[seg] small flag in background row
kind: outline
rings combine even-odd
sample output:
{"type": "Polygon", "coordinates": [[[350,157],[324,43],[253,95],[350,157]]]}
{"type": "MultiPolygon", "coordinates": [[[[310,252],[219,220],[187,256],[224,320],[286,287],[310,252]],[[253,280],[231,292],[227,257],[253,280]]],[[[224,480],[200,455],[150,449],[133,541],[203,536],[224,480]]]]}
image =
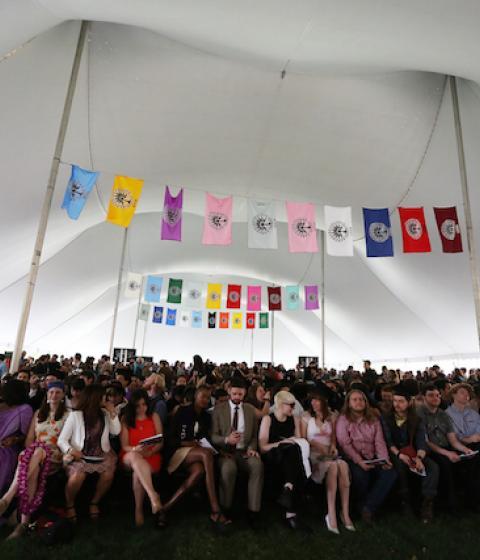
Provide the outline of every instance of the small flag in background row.
{"type": "Polygon", "coordinates": [[[90,171],[83,169],[76,165],[72,165],[70,178],[66,189],[62,205],[71,219],[77,220],[79,217],[86,203],[88,196],[98,180],[99,173],[90,171]]]}
{"type": "Polygon", "coordinates": [[[294,253],[299,252],[318,252],[317,235],[315,217],[315,206],[310,203],[304,203],[286,202],[286,207],[288,223],[288,229],[289,251],[294,253]]]}
{"type": "Polygon", "coordinates": [[[149,316],[150,307],[148,304],[142,303],[139,307],[138,316],[138,320],[147,321],[149,316]]]}
{"type": "Polygon", "coordinates": [[[260,313],[259,316],[259,327],[260,329],[264,329],[269,327],[269,317],[268,313],[260,313]]]}
{"type": "Polygon", "coordinates": [[[162,323],[163,319],[163,307],[161,307],[155,306],[154,309],[152,318],[152,322],[157,323],[162,323]]]}
{"type": "Polygon", "coordinates": [[[290,285],[285,287],[286,295],[286,308],[289,310],[298,310],[299,308],[300,295],[299,294],[299,285],[290,285]]]}
{"type": "Polygon", "coordinates": [[[282,304],[281,287],[267,287],[268,297],[268,302],[269,310],[273,311],[282,309],[282,304]]]}
{"type": "Polygon", "coordinates": [[[186,306],[198,308],[202,306],[203,293],[204,287],[203,283],[199,282],[185,281],[183,289],[183,301],[186,306]]]}
{"type": "Polygon", "coordinates": [[[234,312],[236,313],[232,313],[232,328],[235,329],[242,329],[242,312],[234,312]]]}
{"type": "Polygon", "coordinates": [[[163,285],[163,278],[158,276],[147,276],[147,279],[144,296],[145,301],[154,303],[160,301],[162,285],[163,285]]]}
{"type": "Polygon", "coordinates": [[[122,176],[115,176],[106,220],[111,223],[124,227],[128,227],[135,212],[142,190],[144,181],[143,180],[122,176]]]}
{"type": "Polygon", "coordinates": [[[209,309],[220,309],[221,305],[222,288],[222,284],[218,283],[209,283],[207,289],[207,302],[206,307],[209,309]]]}
{"type": "Polygon", "coordinates": [[[278,249],[277,232],[277,227],[275,215],[275,202],[258,201],[250,199],[247,201],[248,207],[248,220],[247,224],[248,234],[248,247],[256,249],[278,249]]]}
{"type": "Polygon", "coordinates": [[[216,328],[216,317],[217,313],[215,312],[208,312],[208,328],[216,328]]]}
{"type": "Polygon", "coordinates": [[[367,257],[386,257],[394,255],[389,212],[387,208],[379,209],[373,209],[363,208],[363,212],[367,257]]]}
{"type": "Polygon", "coordinates": [[[182,241],[182,223],[183,201],[183,189],[180,189],[176,197],[172,196],[168,187],[166,185],[164,197],[164,206],[162,218],[161,239],[165,240],[182,241]]]}
{"type": "Polygon", "coordinates": [[[325,225],[326,251],[328,255],[335,256],[353,256],[354,252],[353,243],[351,207],[335,207],[326,205],[324,208],[325,218],[325,225]]]}
{"type": "Polygon", "coordinates": [[[305,310],[312,310],[319,309],[318,290],[318,285],[310,285],[305,287],[305,310]]]}
{"type": "Polygon", "coordinates": [[[431,252],[430,242],[426,226],[423,206],[416,208],[398,208],[401,224],[403,243],[403,249],[405,253],[412,253],[431,252]]]}
{"type": "Polygon", "coordinates": [[[194,328],[202,328],[203,326],[203,312],[201,311],[192,311],[191,324],[193,329],[194,328]]]}
{"type": "Polygon", "coordinates": [[[176,279],[170,278],[169,283],[167,301],[169,303],[180,304],[182,300],[182,293],[183,279],[176,279]]]}
{"type": "Polygon", "coordinates": [[[241,289],[242,289],[241,285],[237,285],[229,284],[227,292],[227,302],[226,307],[228,308],[239,309],[241,305],[241,289]]]}
{"type": "Polygon", "coordinates": [[[261,286],[248,286],[247,291],[247,310],[252,311],[261,311],[261,286]]]}
{"type": "Polygon", "coordinates": [[[254,329],[255,327],[255,313],[247,313],[246,316],[246,328],[249,329],[254,329]]]}
{"type": "Polygon", "coordinates": [[[462,241],[456,207],[449,207],[443,208],[435,207],[434,212],[442,244],[442,249],[444,253],[456,253],[463,252],[462,241]]]}
{"type": "Polygon", "coordinates": [[[183,311],[183,309],[180,313],[180,326],[183,327],[189,327],[190,325],[190,312],[188,311],[183,311]]]}
{"type": "Polygon", "coordinates": [[[176,321],[177,311],[176,309],[167,308],[166,325],[169,326],[174,326],[176,325],[176,321]]]}
{"type": "Polygon", "coordinates": [[[219,328],[226,329],[230,328],[229,327],[229,313],[227,312],[220,312],[219,328]]]}
{"type": "Polygon", "coordinates": [[[232,241],[232,219],[233,197],[231,196],[224,198],[217,198],[209,193],[206,193],[206,205],[204,221],[204,225],[202,243],[206,245],[230,245],[232,241]]]}
{"type": "Polygon", "coordinates": [[[141,274],[133,273],[128,271],[127,277],[124,294],[125,297],[130,298],[139,298],[141,293],[143,277],[141,274]]]}

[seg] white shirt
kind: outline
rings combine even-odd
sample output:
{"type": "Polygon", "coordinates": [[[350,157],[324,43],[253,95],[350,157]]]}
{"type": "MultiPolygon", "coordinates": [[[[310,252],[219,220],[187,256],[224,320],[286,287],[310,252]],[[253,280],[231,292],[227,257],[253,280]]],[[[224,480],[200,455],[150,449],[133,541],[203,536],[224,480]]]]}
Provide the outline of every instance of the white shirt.
{"type": "Polygon", "coordinates": [[[232,430],[233,428],[233,422],[235,411],[235,409],[238,405],[238,419],[237,430],[241,435],[240,442],[236,446],[237,449],[244,449],[245,447],[244,439],[245,425],[243,403],[236,405],[230,400],[229,400],[231,420],[232,430]]]}

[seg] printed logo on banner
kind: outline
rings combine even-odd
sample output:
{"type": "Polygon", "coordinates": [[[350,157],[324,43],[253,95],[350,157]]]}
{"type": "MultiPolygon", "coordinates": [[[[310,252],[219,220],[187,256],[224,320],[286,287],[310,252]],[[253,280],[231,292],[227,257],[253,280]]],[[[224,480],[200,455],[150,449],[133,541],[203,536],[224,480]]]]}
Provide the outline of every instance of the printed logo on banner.
{"type": "Polygon", "coordinates": [[[78,182],[72,182],[71,191],[71,198],[75,200],[78,200],[82,198],[85,198],[87,194],[86,190],[82,184],[78,182]]]}
{"type": "Polygon", "coordinates": [[[451,219],[445,219],[441,225],[441,232],[444,237],[448,240],[453,241],[459,231],[459,229],[455,221],[451,219]]]}
{"type": "Polygon", "coordinates": [[[218,212],[210,212],[208,216],[208,220],[210,225],[215,229],[219,230],[223,229],[227,226],[228,222],[228,218],[226,214],[218,212]]]}
{"type": "Polygon", "coordinates": [[[157,321],[161,321],[163,314],[163,310],[161,310],[155,309],[153,316],[153,318],[157,321]]]}
{"type": "Polygon", "coordinates": [[[131,191],[124,189],[114,189],[112,196],[112,204],[119,208],[127,208],[131,207],[135,205],[135,200],[132,195],[131,191]]]}
{"type": "Polygon", "coordinates": [[[220,298],[220,294],[218,292],[214,291],[213,290],[210,294],[210,298],[212,302],[215,302],[219,300],[220,298]]]}
{"type": "Polygon", "coordinates": [[[202,321],[202,319],[201,315],[195,314],[193,314],[192,319],[192,323],[195,325],[200,325],[202,321]]]}
{"type": "Polygon", "coordinates": [[[317,301],[317,295],[314,293],[309,293],[307,297],[308,301],[313,303],[317,301]]]}
{"type": "Polygon", "coordinates": [[[288,298],[291,303],[297,303],[299,300],[299,294],[295,292],[289,292],[288,294],[288,298]]]}
{"type": "Polygon", "coordinates": [[[271,217],[267,215],[263,214],[258,214],[253,217],[252,221],[252,225],[255,231],[260,234],[265,235],[269,234],[273,228],[273,221],[271,217]]]}
{"type": "Polygon", "coordinates": [[[235,325],[240,325],[241,323],[241,318],[239,317],[234,317],[233,321],[235,325]]]}
{"type": "Polygon", "coordinates": [[[160,288],[158,285],[154,284],[150,284],[148,287],[149,292],[153,295],[160,293],[160,288]]]}
{"type": "Polygon", "coordinates": [[[141,285],[140,283],[135,280],[131,279],[128,284],[128,288],[133,291],[136,291],[140,289],[141,285]]]}
{"type": "Polygon", "coordinates": [[[280,295],[276,293],[272,293],[270,296],[270,302],[275,305],[277,305],[279,304],[281,300],[281,296],[280,295]]]}
{"type": "Polygon", "coordinates": [[[421,238],[423,233],[423,229],[421,224],[419,220],[415,218],[411,218],[405,221],[405,228],[407,233],[412,239],[417,240],[421,238]]]}
{"type": "Polygon", "coordinates": [[[181,293],[181,289],[180,287],[176,285],[172,285],[169,289],[169,294],[173,297],[178,297],[181,293]]]}
{"type": "Polygon", "coordinates": [[[390,232],[388,227],[384,223],[378,222],[372,222],[369,226],[368,234],[371,239],[378,243],[383,243],[387,241],[390,236],[390,232]]]}
{"type": "Polygon", "coordinates": [[[201,295],[201,291],[195,288],[191,288],[193,289],[189,290],[188,297],[193,300],[197,300],[200,299],[201,295]]]}
{"type": "Polygon", "coordinates": [[[330,224],[328,231],[329,237],[334,241],[339,242],[343,242],[347,239],[349,235],[349,231],[347,226],[345,222],[337,221],[330,224]]]}
{"type": "Polygon", "coordinates": [[[240,299],[240,295],[238,292],[234,291],[232,291],[229,295],[229,300],[233,303],[237,303],[240,299]]]}
{"type": "Polygon", "coordinates": [[[292,225],[292,229],[295,234],[296,235],[303,238],[306,238],[310,236],[314,230],[313,225],[307,218],[298,218],[293,221],[292,225]]]}
{"type": "Polygon", "coordinates": [[[168,207],[164,209],[163,216],[163,220],[171,226],[175,226],[180,220],[182,217],[182,212],[181,208],[176,208],[168,207]]]}
{"type": "Polygon", "coordinates": [[[248,327],[249,325],[250,327],[254,325],[254,318],[250,317],[247,320],[248,327]]]}

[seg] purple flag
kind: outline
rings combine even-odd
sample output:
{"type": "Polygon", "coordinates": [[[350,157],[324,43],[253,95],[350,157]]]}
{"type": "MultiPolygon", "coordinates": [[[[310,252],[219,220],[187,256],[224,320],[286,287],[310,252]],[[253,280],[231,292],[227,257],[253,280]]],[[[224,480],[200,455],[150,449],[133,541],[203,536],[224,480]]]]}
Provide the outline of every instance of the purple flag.
{"type": "Polygon", "coordinates": [[[182,233],[182,218],[183,196],[183,187],[179,192],[176,197],[172,197],[168,186],[166,186],[164,198],[164,207],[162,220],[161,239],[164,240],[168,240],[181,241],[182,233]]]}
{"type": "Polygon", "coordinates": [[[305,287],[305,310],[312,310],[319,309],[318,290],[318,285],[309,285],[305,287]]]}

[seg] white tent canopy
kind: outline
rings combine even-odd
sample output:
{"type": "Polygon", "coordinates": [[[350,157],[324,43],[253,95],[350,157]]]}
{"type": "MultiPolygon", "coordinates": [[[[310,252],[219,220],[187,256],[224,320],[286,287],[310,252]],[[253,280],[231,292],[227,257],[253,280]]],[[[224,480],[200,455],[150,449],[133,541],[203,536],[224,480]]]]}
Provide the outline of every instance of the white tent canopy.
{"type": "MultiPolygon", "coordinates": [[[[318,227],[323,228],[323,204],[353,206],[355,251],[354,258],[326,258],[326,356],[328,364],[358,363],[363,356],[375,361],[475,356],[478,349],[468,254],[442,255],[431,206],[457,205],[466,249],[466,236],[451,101],[444,74],[461,76],[460,98],[476,241],[480,247],[479,191],[480,109],[479,35],[480,4],[469,2],[367,2],[300,1],[220,2],[95,0],[0,0],[0,117],[3,133],[0,138],[3,214],[0,226],[3,265],[0,274],[0,350],[13,348],[36,230],[79,29],[79,20],[92,20],[71,116],[25,346],[28,351],[103,354],[108,348],[123,230],[104,221],[114,174],[145,178],[144,190],[129,233],[126,268],[135,272],[209,281],[273,284],[320,283],[321,256],[288,254],[283,200],[316,202],[318,227]],[[432,254],[402,255],[398,215],[392,214],[395,258],[366,259],[361,207],[394,207],[424,205],[432,244],[432,254]],[[280,222],[278,251],[248,250],[246,240],[246,200],[249,196],[276,199],[280,222]],[[230,248],[204,247],[200,244],[205,190],[217,195],[234,194],[234,242],[230,248]],[[78,222],[71,221],[60,207],[69,173],[68,161],[101,172],[100,180],[78,222]],[[159,227],[165,185],[185,188],[184,242],[160,242],[159,227]]],[[[194,353],[217,360],[270,359],[270,332],[254,331],[253,346],[249,332],[173,329],[149,324],[144,343],[141,324],[136,349],[156,358],[187,359],[194,353]]],[[[278,312],[275,323],[275,360],[293,365],[299,355],[320,355],[320,313],[278,312]]],[[[136,301],[121,298],[116,346],[132,346],[136,301]]]]}

